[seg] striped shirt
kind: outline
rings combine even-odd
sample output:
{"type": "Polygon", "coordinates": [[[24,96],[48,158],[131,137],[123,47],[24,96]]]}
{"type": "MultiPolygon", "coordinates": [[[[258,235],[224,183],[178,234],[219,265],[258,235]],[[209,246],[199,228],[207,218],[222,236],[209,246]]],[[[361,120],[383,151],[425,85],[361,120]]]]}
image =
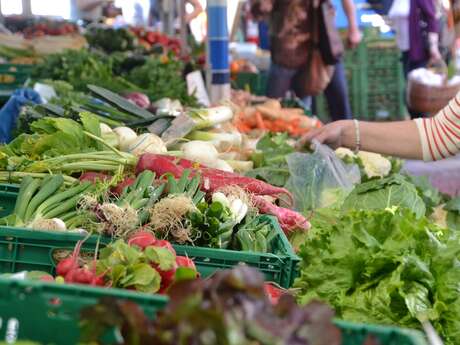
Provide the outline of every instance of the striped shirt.
{"type": "Polygon", "coordinates": [[[451,100],[447,106],[438,113],[435,117],[429,118],[420,118],[415,120],[420,135],[423,153],[423,159],[426,161],[444,159],[448,157],[453,156],[460,152],[460,93],[458,93],[455,98],[451,100]]]}

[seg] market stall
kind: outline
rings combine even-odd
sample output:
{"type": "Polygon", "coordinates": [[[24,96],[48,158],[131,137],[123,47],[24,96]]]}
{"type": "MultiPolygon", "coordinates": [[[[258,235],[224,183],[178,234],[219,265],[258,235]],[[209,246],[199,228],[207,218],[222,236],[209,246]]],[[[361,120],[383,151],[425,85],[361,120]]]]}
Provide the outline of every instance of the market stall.
{"type": "MultiPolygon", "coordinates": [[[[141,26],[115,27],[101,23],[87,27],[50,25],[22,28],[22,34],[0,36],[0,89],[6,89],[0,114],[0,344],[190,344],[281,344],[407,345],[460,344],[459,244],[460,202],[452,184],[441,190],[435,188],[416,163],[359,149],[359,135],[356,150],[332,148],[313,140],[310,145],[299,145],[302,137],[325,126],[327,118],[294,96],[277,99],[265,97],[261,71],[270,57],[266,51],[242,56],[248,45],[228,45],[225,0],[208,3],[209,47],[193,42],[183,50],[184,40],[141,26]]],[[[397,65],[391,40],[366,37],[363,44],[345,59],[355,68],[347,68],[353,106],[369,112],[361,114],[370,120],[399,119],[403,112],[401,66],[397,65]],[[389,95],[398,101],[372,104],[371,98],[389,95]],[[376,116],[382,109],[395,116],[376,116]]]]}

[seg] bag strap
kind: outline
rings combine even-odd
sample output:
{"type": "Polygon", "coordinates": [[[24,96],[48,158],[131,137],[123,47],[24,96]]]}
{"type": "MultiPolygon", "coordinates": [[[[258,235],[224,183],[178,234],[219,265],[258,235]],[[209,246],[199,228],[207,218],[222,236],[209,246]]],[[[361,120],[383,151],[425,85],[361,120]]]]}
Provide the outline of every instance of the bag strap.
{"type": "Polygon", "coordinates": [[[310,46],[314,46],[319,44],[319,9],[321,5],[322,0],[307,0],[307,20],[309,24],[309,28],[308,30],[310,34],[310,46]]]}

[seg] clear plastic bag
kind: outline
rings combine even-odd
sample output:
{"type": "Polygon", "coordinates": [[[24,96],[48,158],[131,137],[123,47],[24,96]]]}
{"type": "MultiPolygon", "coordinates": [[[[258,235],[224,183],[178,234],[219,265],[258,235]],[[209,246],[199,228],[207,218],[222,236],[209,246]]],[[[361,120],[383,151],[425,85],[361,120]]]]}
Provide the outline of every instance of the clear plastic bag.
{"type": "Polygon", "coordinates": [[[298,153],[290,154],[287,158],[290,175],[286,188],[294,194],[294,206],[297,211],[304,213],[319,208],[332,207],[340,204],[352,189],[355,184],[359,183],[361,179],[359,167],[356,165],[346,165],[342,160],[338,158],[333,150],[326,146],[314,140],[313,145],[315,149],[312,154],[298,153]]]}

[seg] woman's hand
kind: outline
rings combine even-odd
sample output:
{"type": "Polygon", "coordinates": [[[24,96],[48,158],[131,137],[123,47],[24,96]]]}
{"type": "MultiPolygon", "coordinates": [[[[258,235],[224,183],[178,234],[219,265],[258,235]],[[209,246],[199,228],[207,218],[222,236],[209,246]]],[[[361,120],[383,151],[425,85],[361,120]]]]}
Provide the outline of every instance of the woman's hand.
{"type": "Polygon", "coordinates": [[[326,125],[321,128],[312,130],[305,135],[300,140],[298,144],[299,147],[304,147],[314,139],[323,144],[327,144],[333,148],[343,147],[348,147],[350,142],[349,137],[353,130],[353,124],[351,120],[344,120],[342,121],[337,121],[326,125]]]}

